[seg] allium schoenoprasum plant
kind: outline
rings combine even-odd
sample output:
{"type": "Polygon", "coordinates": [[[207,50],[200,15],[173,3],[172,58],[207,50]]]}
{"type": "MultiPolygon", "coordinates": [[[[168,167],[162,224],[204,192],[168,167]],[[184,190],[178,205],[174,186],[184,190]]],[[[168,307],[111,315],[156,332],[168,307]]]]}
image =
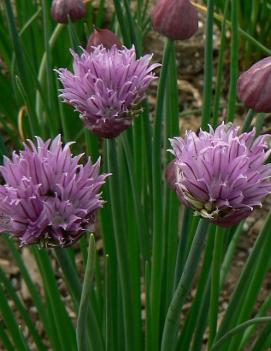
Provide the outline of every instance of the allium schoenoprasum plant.
{"type": "MultiPolygon", "coordinates": [[[[0,4],[0,231],[0,350],[15,351],[199,351],[261,351],[271,347],[271,295],[269,291],[271,234],[268,195],[271,189],[270,143],[270,120],[271,106],[268,94],[271,78],[268,27],[268,1],[256,1],[250,6],[245,1],[156,0],[156,4],[143,0],[86,1],[80,0],[3,0],[0,4]],[[183,77],[180,68],[179,49],[185,57],[187,47],[196,37],[205,49],[201,60],[203,75],[198,74],[190,82],[199,88],[203,102],[196,112],[183,99],[183,77]],[[199,128],[193,123],[194,112],[201,115],[199,128]],[[160,55],[158,42],[165,44],[161,62],[156,58],[160,55]],[[253,53],[255,49],[260,60],[256,63],[253,53]]],[[[190,50],[187,62],[194,64],[190,50]]],[[[196,55],[198,46],[193,46],[196,55]]]]}

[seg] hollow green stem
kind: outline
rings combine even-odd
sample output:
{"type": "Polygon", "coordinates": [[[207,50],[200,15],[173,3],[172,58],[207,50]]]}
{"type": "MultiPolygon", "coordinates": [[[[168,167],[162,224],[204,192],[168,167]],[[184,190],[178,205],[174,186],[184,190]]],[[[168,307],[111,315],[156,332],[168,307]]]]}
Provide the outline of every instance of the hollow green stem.
{"type": "Polygon", "coordinates": [[[164,243],[163,233],[162,196],[162,189],[161,154],[162,121],[163,114],[164,101],[166,90],[166,82],[169,63],[173,47],[173,43],[171,40],[167,40],[164,51],[162,68],[160,78],[157,96],[157,105],[155,122],[154,127],[153,145],[152,152],[153,202],[153,248],[151,272],[151,328],[152,326],[151,337],[153,351],[157,351],[160,337],[160,319],[162,274],[164,243]]]}
{"type": "Polygon", "coordinates": [[[113,226],[113,230],[115,239],[120,278],[121,292],[123,302],[124,316],[125,344],[125,351],[131,351],[139,349],[141,347],[136,343],[140,343],[140,338],[135,336],[139,331],[134,329],[135,321],[135,316],[133,316],[133,307],[132,294],[130,280],[131,279],[129,267],[129,261],[127,255],[127,241],[125,237],[125,232],[123,220],[124,208],[120,196],[120,192],[121,186],[118,177],[118,168],[116,144],[116,139],[106,140],[107,152],[107,162],[108,168],[113,174],[109,181],[110,195],[112,212],[113,226]]]}
{"type": "Polygon", "coordinates": [[[231,0],[231,13],[232,31],[231,36],[232,34],[231,41],[231,57],[230,80],[230,87],[228,101],[228,113],[227,120],[233,122],[236,108],[236,98],[237,92],[236,88],[238,76],[239,53],[239,44],[238,21],[238,2],[235,0],[231,0]]]}
{"type": "Polygon", "coordinates": [[[208,0],[207,4],[208,4],[207,16],[206,35],[204,63],[204,93],[203,100],[202,123],[202,129],[206,129],[210,120],[211,115],[212,97],[212,90],[213,68],[213,33],[214,11],[214,0],[208,0]]]}
{"type": "Polygon", "coordinates": [[[228,12],[230,0],[226,0],[225,2],[224,9],[224,18],[221,27],[221,37],[218,62],[217,73],[216,85],[214,101],[213,116],[213,127],[216,127],[218,123],[219,114],[220,110],[220,102],[222,87],[223,70],[224,64],[224,58],[226,39],[226,20],[228,12]]]}
{"type": "Polygon", "coordinates": [[[266,323],[271,321],[271,317],[258,317],[260,318],[255,318],[247,321],[237,326],[226,333],[223,337],[218,340],[212,348],[211,351],[217,351],[221,350],[221,345],[222,345],[227,341],[233,337],[231,336],[233,336],[242,332],[247,328],[255,324],[266,323]]]}
{"type": "Polygon", "coordinates": [[[252,121],[256,113],[256,112],[251,109],[250,108],[245,119],[244,124],[242,130],[242,132],[248,132],[250,128],[252,121]]]}
{"type": "Polygon", "coordinates": [[[209,333],[208,346],[208,350],[210,350],[215,336],[216,335],[217,325],[218,310],[219,304],[220,270],[222,256],[224,236],[224,232],[221,228],[217,227],[215,235],[215,243],[214,247],[211,274],[211,290],[210,299],[209,322],[209,333]]]}
{"type": "Polygon", "coordinates": [[[76,332],[76,337],[77,341],[78,351],[89,351],[89,339],[92,346],[92,350],[99,351],[103,351],[104,349],[101,333],[96,317],[92,308],[90,304],[90,298],[95,270],[95,262],[96,258],[95,247],[95,241],[93,235],[90,238],[88,252],[88,256],[81,296],[80,301],[79,311],[76,332]],[[90,336],[87,334],[88,326],[87,322],[88,318],[91,326],[91,334],[90,336]]]}
{"type": "Polygon", "coordinates": [[[194,275],[196,271],[200,258],[202,249],[204,245],[205,239],[208,232],[209,223],[206,219],[201,219],[198,225],[196,233],[194,237],[190,252],[185,265],[183,273],[181,277],[178,285],[171,302],[167,314],[165,324],[163,332],[162,343],[161,351],[175,350],[176,343],[177,339],[177,335],[179,319],[185,299],[191,288],[193,280],[194,275]]]}

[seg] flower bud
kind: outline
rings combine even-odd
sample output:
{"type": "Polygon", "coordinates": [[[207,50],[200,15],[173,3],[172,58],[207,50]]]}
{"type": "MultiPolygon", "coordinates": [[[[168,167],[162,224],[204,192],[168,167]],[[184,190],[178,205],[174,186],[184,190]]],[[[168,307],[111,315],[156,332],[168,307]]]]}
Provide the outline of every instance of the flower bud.
{"type": "Polygon", "coordinates": [[[248,70],[241,74],[238,80],[237,87],[238,94],[239,98],[247,107],[252,109],[257,112],[271,112],[271,97],[270,93],[271,89],[271,56],[263,59],[251,66],[248,70]]]}
{"type": "Polygon", "coordinates": [[[105,29],[99,29],[95,28],[88,40],[87,47],[86,49],[89,53],[93,51],[93,47],[97,46],[102,45],[107,49],[111,49],[113,45],[116,45],[118,49],[122,49],[122,44],[119,39],[114,33],[109,30],[105,29]]]}
{"type": "Polygon", "coordinates": [[[189,0],[158,0],[158,1],[153,9],[151,14],[152,22],[154,29],[158,32],[173,40],[183,40],[188,39],[193,36],[196,32],[198,28],[198,17],[197,12],[195,8],[189,0]]]}
{"type": "Polygon", "coordinates": [[[64,23],[62,24],[68,23],[68,19],[70,16],[70,20],[74,22],[79,20],[86,15],[86,7],[82,0],[53,0],[51,10],[51,14],[55,21],[59,23],[64,23]]]}

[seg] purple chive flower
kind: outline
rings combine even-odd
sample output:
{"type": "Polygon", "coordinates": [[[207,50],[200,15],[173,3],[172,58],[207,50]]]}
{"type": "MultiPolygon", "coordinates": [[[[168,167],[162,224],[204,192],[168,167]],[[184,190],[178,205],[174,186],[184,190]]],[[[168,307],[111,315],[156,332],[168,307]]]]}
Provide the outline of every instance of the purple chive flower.
{"type": "Polygon", "coordinates": [[[229,123],[222,124],[214,130],[209,126],[209,133],[201,130],[198,136],[192,131],[187,132],[184,138],[177,137],[171,140],[172,150],[170,150],[176,158],[174,163],[169,164],[166,175],[169,183],[175,190],[181,202],[193,209],[195,213],[223,227],[228,227],[236,224],[249,215],[256,206],[261,206],[262,199],[271,192],[271,164],[264,164],[271,152],[266,141],[271,139],[269,135],[263,135],[255,138],[255,130],[238,135],[238,128],[229,123]],[[171,176],[175,172],[175,177],[171,176]]]}
{"type": "Polygon", "coordinates": [[[0,169],[6,185],[0,185],[0,232],[6,231],[19,240],[21,246],[37,243],[46,246],[59,246],[63,247],[71,245],[86,232],[94,229],[96,211],[104,205],[101,198],[100,189],[108,175],[104,174],[99,175],[100,159],[93,165],[89,158],[85,166],[78,163],[82,155],[72,156],[70,149],[71,142],[62,147],[61,137],[57,136],[54,140],[44,141],[37,136],[35,146],[31,140],[24,146],[24,150],[18,154],[14,152],[11,159],[5,158],[4,164],[0,169]]]}
{"type": "Polygon", "coordinates": [[[128,49],[124,47],[120,50],[114,45],[111,49],[107,49],[101,45],[93,48],[92,52],[83,51],[80,56],[72,51],[74,60],[73,67],[74,73],[64,69],[58,69],[59,78],[64,87],[61,91],[60,97],[66,102],[74,106],[89,129],[100,137],[111,138],[118,136],[121,132],[129,127],[136,112],[134,109],[139,102],[144,98],[146,90],[155,77],[152,71],[160,65],[156,64],[150,65],[151,55],[146,55],[136,60],[136,55],[135,48],[128,49]]]}

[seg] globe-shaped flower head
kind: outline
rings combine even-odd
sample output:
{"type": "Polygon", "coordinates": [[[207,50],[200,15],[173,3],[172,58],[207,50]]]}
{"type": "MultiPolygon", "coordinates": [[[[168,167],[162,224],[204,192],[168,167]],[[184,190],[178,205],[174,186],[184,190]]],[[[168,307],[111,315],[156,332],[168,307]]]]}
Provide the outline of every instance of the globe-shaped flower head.
{"type": "Polygon", "coordinates": [[[74,106],[76,110],[80,112],[81,117],[84,121],[86,126],[94,133],[101,137],[110,138],[115,137],[131,125],[132,119],[135,115],[136,105],[144,98],[146,90],[151,82],[155,77],[153,71],[160,64],[154,64],[150,65],[151,55],[146,55],[136,60],[136,55],[135,48],[128,49],[124,47],[119,50],[115,44],[109,49],[100,45],[92,48],[94,49],[90,52],[83,50],[81,55],[72,52],[74,60],[73,67],[74,73],[64,69],[58,69],[59,78],[64,87],[61,91],[60,97],[65,101],[74,106]]]}
{"type": "Polygon", "coordinates": [[[242,219],[246,218],[256,206],[261,206],[262,199],[271,192],[271,164],[264,164],[270,154],[268,148],[267,141],[270,137],[266,134],[255,138],[255,130],[238,135],[238,128],[229,123],[221,125],[214,130],[209,126],[209,132],[201,131],[198,136],[192,131],[187,132],[184,138],[177,137],[171,140],[172,152],[176,158],[169,166],[166,175],[169,182],[175,189],[180,200],[187,206],[193,209],[198,214],[214,223],[224,227],[235,225],[242,219]]]}
{"type": "Polygon", "coordinates": [[[47,246],[67,246],[73,244],[83,234],[94,229],[96,211],[103,205],[99,188],[104,184],[107,174],[99,174],[100,159],[93,165],[89,158],[85,165],[78,163],[82,155],[72,156],[69,143],[62,147],[61,139],[58,135],[54,140],[45,142],[38,138],[35,146],[31,141],[24,145],[24,150],[18,154],[14,151],[12,159],[5,158],[4,164],[0,170],[5,181],[5,185],[0,185],[0,232],[7,231],[19,240],[21,246],[37,243],[47,246]]]}

